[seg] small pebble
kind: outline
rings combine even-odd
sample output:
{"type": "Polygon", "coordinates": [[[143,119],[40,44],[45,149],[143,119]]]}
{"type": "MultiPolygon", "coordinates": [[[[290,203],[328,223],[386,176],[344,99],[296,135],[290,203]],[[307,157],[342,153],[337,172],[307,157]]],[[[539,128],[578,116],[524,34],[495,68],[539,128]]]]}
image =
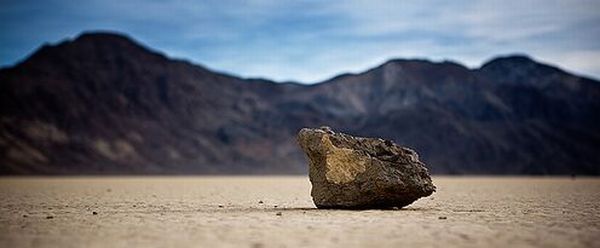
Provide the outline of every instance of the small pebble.
{"type": "Polygon", "coordinates": [[[219,208],[223,208],[225,206],[221,205],[218,205],[219,208]]]}
{"type": "Polygon", "coordinates": [[[261,200],[257,203],[261,204],[265,203],[261,200]]]}
{"type": "Polygon", "coordinates": [[[274,205],[274,208],[278,208],[278,206],[276,205],[274,205]]]}
{"type": "Polygon", "coordinates": [[[448,218],[444,216],[440,216],[441,217],[437,217],[439,218],[437,219],[444,220],[448,218]]]}
{"type": "Polygon", "coordinates": [[[281,212],[277,212],[276,215],[278,216],[282,216],[282,213],[281,212]]]}
{"type": "Polygon", "coordinates": [[[46,219],[53,219],[55,217],[51,216],[46,216],[46,219]]]}
{"type": "Polygon", "coordinates": [[[27,218],[29,216],[25,214],[21,217],[27,218]]]}
{"type": "Polygon", "coordinates": [[[98,213],[94,211],[95,212],[92,212],[93,215],[97,215],[98,213]]]}

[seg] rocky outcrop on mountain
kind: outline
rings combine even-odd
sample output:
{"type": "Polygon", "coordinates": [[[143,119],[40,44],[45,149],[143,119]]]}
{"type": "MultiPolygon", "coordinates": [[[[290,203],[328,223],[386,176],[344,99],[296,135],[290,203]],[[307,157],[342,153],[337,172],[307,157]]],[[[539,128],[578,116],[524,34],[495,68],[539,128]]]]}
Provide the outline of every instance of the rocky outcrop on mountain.
{"type": "Polygon", "coordinates": [[[241,78],[216,72],[185,61],[171,59],[147,48],[123,35],[110,33],[86,33],[73,40],[44,46],[16,66],[0,69],[0,174],[129,174],[306,173],[305,159],[295,143],[295,136],[302,127],[329,125],[341,131],[367,137],[383,137],[404,146],[415,148],[432,173],[521,174],[600,174],[600,158],[597,154],[600,141],[600,82],[573,75],[523,56],[511,56],[494,59],[477,69],[470,69],[456,63],[419,60],[391,60],[377,67],[359,74],[345,74],[314,85],[306,85],[241,78]]]}
{"type": "Polygon", "coordinates": [[[317,129],[303,128],[298,134],[297,138],[300,146],[306,154],[309,161],[309,175],[312,186],[311,194],[315,205],[319,208],[333,208],[356,209],[405,207],[422,197],[430,195],[436,190],[424,164],[420,162],[417,153],[407,148],[401,147],[388,140],[373,138],[354,137],[346,134],[333,132],[328,126],[317,129]]]}

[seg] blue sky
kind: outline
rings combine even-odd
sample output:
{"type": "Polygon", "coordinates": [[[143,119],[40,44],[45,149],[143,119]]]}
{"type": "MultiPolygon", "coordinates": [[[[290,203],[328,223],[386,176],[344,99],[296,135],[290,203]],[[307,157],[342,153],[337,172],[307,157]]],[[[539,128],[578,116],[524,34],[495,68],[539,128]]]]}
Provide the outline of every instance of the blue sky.
{"type": "Polygon", "coordinates": [[[153,0],[149,1],[103,0],[82,1],[68,0],[0,0],[0,66],[10,66],[23,59],[43,43],[55,43],[67,38],[74,38],[83,31],[96,30],[111,30],[125,33],[148,46],[165,53],[170,57],[183,58],[219,71],[227,72],[246,77],[262,77],[283,81],[291,80],[307,83],[314,83],[344,72],[359,72],[377,65],[391,58],[424,58],[436,61],[448,59],[459,62],[471,67],[477,67],[495,55],[526,53],[538,60],[553,64],[575,73],[600,78],[600,0],[565,0],[413,1],[380,0],[360,1],[280,1],[276,0],[220,1],[153,0]]]}

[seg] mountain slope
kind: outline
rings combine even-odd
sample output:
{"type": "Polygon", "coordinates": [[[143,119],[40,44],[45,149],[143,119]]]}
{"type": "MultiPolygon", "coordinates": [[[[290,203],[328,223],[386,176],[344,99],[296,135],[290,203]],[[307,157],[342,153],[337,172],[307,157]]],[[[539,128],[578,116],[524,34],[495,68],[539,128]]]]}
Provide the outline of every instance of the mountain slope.
{"type": "Polygon", "coordinates": [[[326,125],[358,135],[385,137],[416,149],[434,173],[557,174],[600,174],[600,157],[595,154],[600,146],[600,120],[596,113],[600,108],[600,82],[569,74],[557,68],[538,63],[524,56],[497,58],[474,70],[450,62],[436,63],[420,60],[393,60],[363,73],[342,75],[312,86],[240,78],[215,72],[184,61],[170,59],[141,45],[122,35],[106,33],[87,33],[74,40],[43,47],[22,63],[0,71],[0,173],[6,174],[223,173],[305,173],[305,159],[296,146],[294,136],[301,127],[326,125]]]}

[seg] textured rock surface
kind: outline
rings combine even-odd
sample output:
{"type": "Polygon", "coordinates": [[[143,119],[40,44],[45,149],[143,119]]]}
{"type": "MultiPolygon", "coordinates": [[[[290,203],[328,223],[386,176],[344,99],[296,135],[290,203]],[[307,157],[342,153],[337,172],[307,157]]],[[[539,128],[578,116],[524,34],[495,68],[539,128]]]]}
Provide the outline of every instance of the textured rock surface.
{"type": "Polygon", "coordinates": [[[333,132],[328,126],[317,129],[303,128],[298,135],[298,142],[306,154],[309,160],[309,174],[312,185],[311,195],[315,204],[318,208],[351,208],[358,209],[403,207],[410,204],[420,198],[431,195],[435,189],[427,170],[414,151],[397,145],[388,140],[373,138],[354,137],[346,134],[333,132]]]}

